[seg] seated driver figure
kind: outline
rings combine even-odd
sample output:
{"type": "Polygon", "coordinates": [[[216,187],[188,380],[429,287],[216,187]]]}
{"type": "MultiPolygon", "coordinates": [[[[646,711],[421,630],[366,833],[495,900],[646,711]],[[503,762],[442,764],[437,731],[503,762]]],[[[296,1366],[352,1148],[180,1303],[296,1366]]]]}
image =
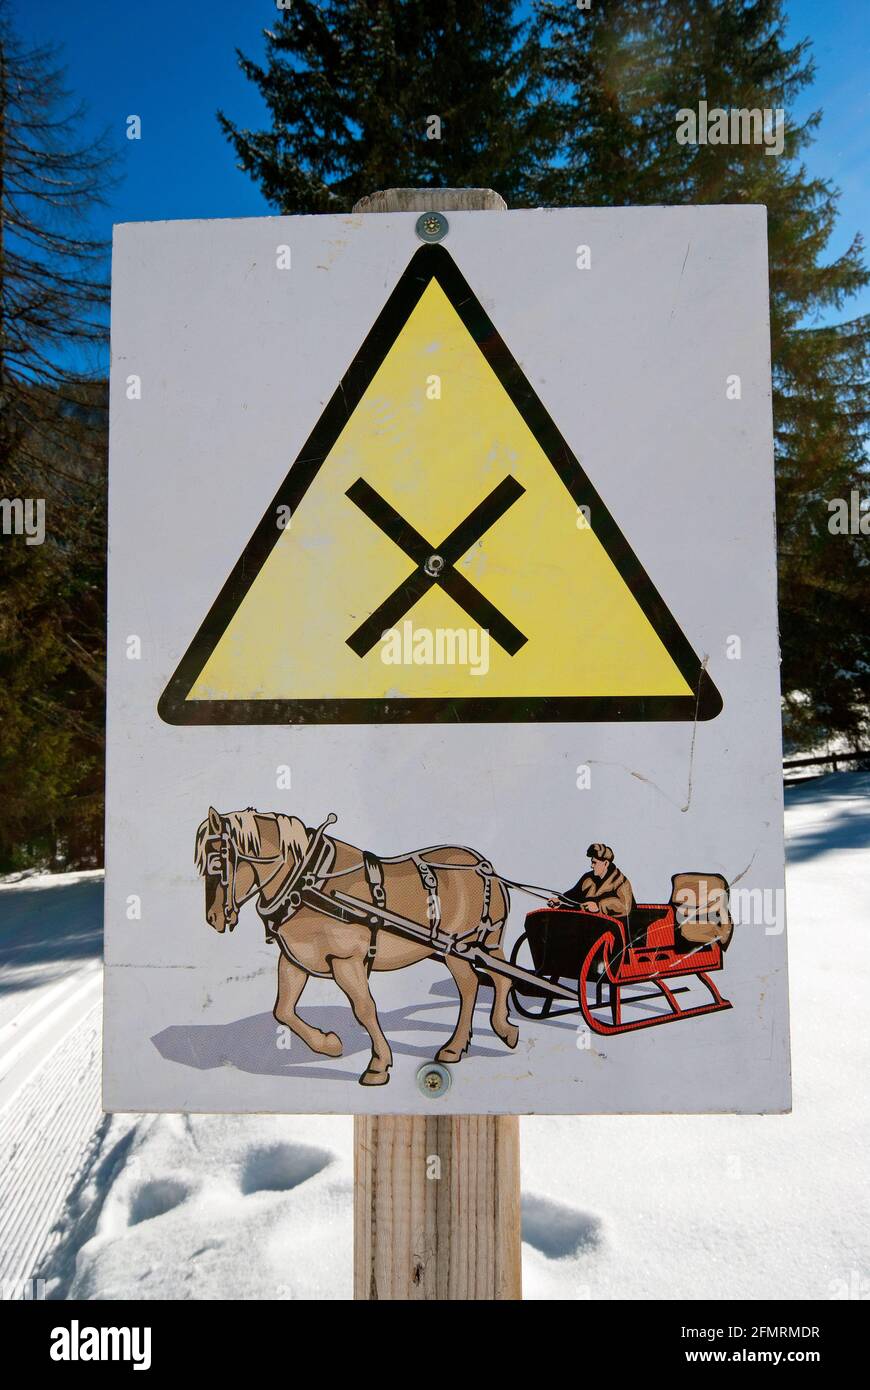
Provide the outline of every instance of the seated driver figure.
{"type": "Polygon", "coordinates": [[[636,905],[630,882],[614,863],[612,849],[603,843],[597,842],[590,845],[587,850],[591,863],[590,871],[584,874],[575,885],[564,893],[561,898],[552,898],[548,900],[550,906],[555,907],[565,904],[565,900],[575,903],[584,911],[591,913],[602,913],[613,917],[626,918],[636,905]]]}

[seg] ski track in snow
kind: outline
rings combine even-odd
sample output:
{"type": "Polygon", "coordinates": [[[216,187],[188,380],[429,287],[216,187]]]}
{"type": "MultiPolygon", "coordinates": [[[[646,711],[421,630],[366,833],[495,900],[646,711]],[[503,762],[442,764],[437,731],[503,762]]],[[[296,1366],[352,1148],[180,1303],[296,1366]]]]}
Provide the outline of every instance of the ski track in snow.
{"type": "MultiPolygon", "coordinates": [[[[30,1279],[48,1243],[53,1224],[62,1211],[66,1195],[81,1164],[84,1151],[101,1118],[100,1099],[100,974],[89,971],[87,980],[72,992],[67,1008],[86,1011],[46,1054],[38,1020],[31,1031],[37,1061],[32,1078],[17,1088],[0,1111],[0,1283],[30,1279]]],[[[19,1062],[25,1066],[33,1060],[26,1050],[31,1040],[26,1034],[16,1044],[26,1048],[19,1062]]],[[[54,1027],[64,1026],[62,1014],[54,1027]]]]}
{"type": "Polygon", "coordinates": [[[7,1294],[33,1277],[40,1259],[51,1243],[52,1232],[100,1119],[100,1060],[102,969],[100,964],[102,875],[26,876],[0,884],[0,963],[3,977],[0,992],[0,1291],[7,1294]]]}
{"type": "MultiPolygon", "coordinates": [[[[863,1094],[869,1058],[862,1002],[870,985],[870,775],[854,773],[816,778],[787,792],[788,894],[795,1109],[791,1116],[526,1117],[523,1122],[524,1291],[526,1299],[870,1298],[870,1233],[862,1178],[869,1135],[863,1094]]],[[[0,1279],[46,1278],[49,1298],[335,1298],[351,1296],[352,1126],[348,1119],[324,1116],[102,1116],[99,1097],[99,974],[95,951],[101,887],[93,874],[0,885],[0,1158],[0,1279]]]]}

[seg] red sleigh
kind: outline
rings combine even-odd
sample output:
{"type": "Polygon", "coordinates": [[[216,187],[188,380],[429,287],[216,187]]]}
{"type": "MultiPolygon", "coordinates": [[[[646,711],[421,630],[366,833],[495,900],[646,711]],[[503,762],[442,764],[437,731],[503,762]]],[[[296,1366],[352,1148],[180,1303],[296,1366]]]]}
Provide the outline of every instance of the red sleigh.
{"type": "Polygon", "coordinates": [[[730,1002],[722,997],[710,975],[722,969],[724,952],[734,930],[728,914],[728,885],[719,874],[675,874],[669,903],[637,905],[625,920],[563,907],[540,909],[527,914],[524,931],[512,950],[511,963],[519,967],[530,963],[540,985],[518,980],[512,989],[511,1004],[523,1017],[541,1020],[579,1012],[592,1032],[607,1035],[629,1032],[732,1008],[730,1002]],[[682,1004],[678,996],[696,992],[694,983],[706,991],[701,1003],[682,1004]],[[576,1003],[565,1005],[569,984],[576,1003]],[[662,1007],[650,1010],[650,1001],[662,1007]]]}

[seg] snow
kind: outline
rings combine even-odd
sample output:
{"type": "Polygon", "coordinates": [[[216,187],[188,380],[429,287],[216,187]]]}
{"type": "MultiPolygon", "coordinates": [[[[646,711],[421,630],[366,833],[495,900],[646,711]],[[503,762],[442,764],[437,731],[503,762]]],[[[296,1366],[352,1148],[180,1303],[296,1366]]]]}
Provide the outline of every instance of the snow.
{"type": "MultiPolygon", "coordinates": [[[[870,773],[843,773],[804,781],[786,790],[794,1106],[793,1115],[546,1118],[522,1120],[524,1291],[526,1299],[632,1299],[833,1298],[870,1296],[870,1217],[863,1193],[870,1126],[864,1096],[869,1057],[863,1005],[870,985],[870,773]]],[[[0,996],[0,1262],[3,1279],[45,1278],[49,1297],[98,1299],[349,1298],[351,1294],[352,1200],[352,1122],[341,1117],[101,1116],[98,1107],[99,877],[80,875],[28,877],[0,886],[0,956],[5,984],[0,996]]]]}
{"type": "Polygon", "coordinates": [[[61,1211],[101,1117],[99,1075],[100,1056],[102,875],[89,872],[64,875],[12,875],[0,884],[0,1084],[0,1286],[34,1276],[36,1264],[48,1248],[53,1220],[61,1211]]]}

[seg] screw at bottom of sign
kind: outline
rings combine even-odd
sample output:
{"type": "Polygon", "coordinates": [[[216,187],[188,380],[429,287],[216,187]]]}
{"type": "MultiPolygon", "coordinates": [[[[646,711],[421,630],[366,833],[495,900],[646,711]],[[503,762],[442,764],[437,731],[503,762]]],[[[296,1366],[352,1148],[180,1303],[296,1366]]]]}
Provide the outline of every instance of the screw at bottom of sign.
{"type": "Polygon", "coordinates": [[[421,1092],[430,1098],[435,1099],[442,1097],[449,1090],[451,1083],[451,1076],[448,1069],[436,1063],[427,1063],[417,1071],[417,1085],[421,1092]]]}

